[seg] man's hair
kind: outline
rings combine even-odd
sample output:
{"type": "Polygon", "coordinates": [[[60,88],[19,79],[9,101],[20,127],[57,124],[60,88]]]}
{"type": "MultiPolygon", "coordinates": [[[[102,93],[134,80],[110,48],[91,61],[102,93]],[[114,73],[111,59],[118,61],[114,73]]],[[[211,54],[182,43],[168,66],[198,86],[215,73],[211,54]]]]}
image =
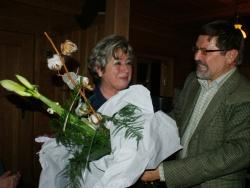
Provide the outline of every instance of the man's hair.
{"type": "Polygon", "coordinates": [[[100,77],[99,79],[96,69],[97,67],[104,71],[110,57],[117,59],[117,53],[116,55],[117,50],[121,49],[123,53],[127,54],[128,58],[129,59],[133,60],[134,56],[134,52],[133,49],[126,38],[122,36],[116,35],[111,35],[104,38],[100,41],[98,42],[96,46],[92,49],[91,54],[88,59],[88,69],[90,73],[93,77],[95,81],[99,81],[100,77]]]}
{"type": "Polygon", "coordinates": [[[227,51],[233,49],[238,50],[238,56],[236,60],[236,64],[238,65],[238,64],[242,63],[243,56],[244,40],[243,36],[240,30],[235,28],[233,24],[227,21],[223,20],[218,20],[209,23],[203,26],[200,30],[198,34],[201,35],[207,35],[211,37],[211,39],[215,37],[217,38],[217,42],[216,45],[219,49],[227,51]]]}

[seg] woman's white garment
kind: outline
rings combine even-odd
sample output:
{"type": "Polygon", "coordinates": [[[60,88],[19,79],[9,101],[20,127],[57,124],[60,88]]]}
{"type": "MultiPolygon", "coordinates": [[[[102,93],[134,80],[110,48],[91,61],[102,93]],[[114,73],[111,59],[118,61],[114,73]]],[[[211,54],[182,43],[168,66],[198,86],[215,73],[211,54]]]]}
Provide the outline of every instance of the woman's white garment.
{"type": "MultiPolygon", "coordinates": [[[[154,113],[150,93],[146,88],[140,85],[134,85],[126,89],[121,91],[110,99],[100,107],[99,112],[106,115],[111,116],[129,103],[139,107],[142,113],[141,119],[144,121],[142,130],[143,134],[143,139],[139,141],[139,146],[134,138],[124,138],[125,130],[122,130],[115,135],[111,133],[114,131],[115,127],[112,123],[107,125],[107,128],[110,129],[111,135],[111,144],[112,152],[98,160],[94,161],[90,163],[90,171],[88,170],[82,171],[83,181],[81,181],[81,188],[124,188],[133,185],[139,178],[146,169],[153,169],[158,167],[159,163],[178,150],[182,148],[180,145],[180,141],[177,128],[174,120],[161,111],[154,113]]],[[[66,181],[61,172],[67,163],[67,161],[71,156],[65,147],[61,145],[57,145],[54,139],[51,139],[43,144],[41,151],[39,153],[42,170],[40,177],[39,188],[60,188],[66,185],[66,181]]]]}

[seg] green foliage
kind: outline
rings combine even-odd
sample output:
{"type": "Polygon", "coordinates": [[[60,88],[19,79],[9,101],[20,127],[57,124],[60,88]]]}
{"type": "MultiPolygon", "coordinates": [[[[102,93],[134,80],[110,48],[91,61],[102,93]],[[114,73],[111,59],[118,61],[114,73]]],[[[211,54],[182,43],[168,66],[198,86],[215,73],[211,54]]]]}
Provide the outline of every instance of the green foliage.
{"type": "MultiPolygon", "coordinates": [[[[69,178],[69,187],[73,188],[77,188],[80,186],[80,182],[82,175],[83,170],[89,167],[88,166],[89,162],[96,160],[110,153],[111,150],[109,130],[106,129],[104,125],[107,121],[112,121],[115,128],[113,132],[114,136],[123,129],[125,129],[125,138],[130,139],[137,139],[137,145],[142,138],[142,131],[143,127],[142,125],[144,121],[140,120],[141,112],[139,108],[131,104],[128,104],[119,111],[112,116],[113,117],[104,116],[103,120],[96,131],[94,136],[92,135],[86,134],[86,132],[73,124],[67,123],[67,128],[63,131],[62,127],[65,122],[65,119],[68,113],[66,110],[61,116],[59,120],[54,120],[53,126],[55,130],[56,134],[56,138],[58,142],[62,143],[65,147],[69,148],[70,152],[72,153],[73,157],[69,159],[69,162],[64,171],[65,176],[69,178]]],[[[78,121],[81,121],[80,117],[78,121]]]]}
{"type": "Polygon", "coordinates": [[[142,132],[143,126],[141,125],[145,122],[142,120],[140,120],[141,115],[141,111],[138,107],[130,103],[128,104],[116,113],[111,117],[106,117],[106,121],[112,121],[115,127],[115,130],[111,133],[115,135],[114,136],[120,131],[123,129],[125,129],[125,138],[132,139],[130,138],[135,138],[137,141],[137,146],[139,142],[143,137],[142,132]]]}
{"type": "MultiPolygon", "coordinates": [[[[102,127],[97,128],[94,135],[88,133],[82,128],[71,123],[70,119],[67,118],[71,112],[68,110],[64,110],[59,119],[55,119],[51,121],[51,125],[54,131],[57,142],[62,144],[69,149],[69,152],[74,156],[69,159],[69,163],[64,170],[64,174],[69,180],[69,187],[76,188],[80,186],[80,180],[83,170],[87,167],[89,162],[98,159],[106,154],[110,153],[110,141],[109,130],[102,126],[102,127]],[[63,128],[65,125],[66,122],[66,129],[64,130],[63,128]]],[[[77,97],[75,91],[71,96],[72,103],[66,101],[64,109],[71,109],[72,105],[77,97]]],[[[79,117],[78,119],[79,123],[81,120],[79,117]]]]}

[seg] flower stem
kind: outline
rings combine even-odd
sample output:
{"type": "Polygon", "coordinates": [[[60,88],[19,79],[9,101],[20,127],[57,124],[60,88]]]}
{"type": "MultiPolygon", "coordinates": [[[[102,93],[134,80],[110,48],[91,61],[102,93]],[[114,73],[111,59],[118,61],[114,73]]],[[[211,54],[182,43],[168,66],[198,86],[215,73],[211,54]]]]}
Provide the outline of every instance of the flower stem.
{"type": "MultiPolygon", "coordinates": [[[[64,60],[59,52],[50,36],[46,33],[48,32],[44,32],[44,34],[51,44],[53,48],[59,57],[62,63],[66,73],[69,73],[69,72],[66,65],[65,64],[64,60]]],[[[83,98],[85,102],[89,107],[91,112],[96,115],[96,117],[100,120],[102,120],[98,117],[100,116],[97,116],[95,111],[87,98],[86,98],[84,89],[80,89],[80,94],[83,98]]],[[[67,74],[68,79],[69,79],[74,86],[78,85],[77,84],[72,78],[70,75],[71,74],[67,74]]]]}
{"type": "MultiPolygon", "coordinates": [[[[71,123],[80,128],[86,130],[86,131],[88,134],[93,136],[95,133],[96,129],[88,120],[83,118],[81,119],[80,119],[76,116],[72,114],[69,114],[69,118],[68,118],[71,123]]],[[[55,111],[60,117],[65,111],[58,103],[53,101],[49,99],[37,92],[35,92],[34,94],[33,92],[33,97],[34,97],[40,100],[55,111]]]]}

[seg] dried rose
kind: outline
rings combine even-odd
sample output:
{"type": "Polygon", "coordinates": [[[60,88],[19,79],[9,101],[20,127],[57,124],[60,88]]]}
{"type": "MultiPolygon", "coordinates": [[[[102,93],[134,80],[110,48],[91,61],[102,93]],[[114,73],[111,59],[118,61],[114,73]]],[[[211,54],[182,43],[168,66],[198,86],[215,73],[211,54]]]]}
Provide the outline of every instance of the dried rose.
{"type": "Polygon", "coordinates": [[[63,43],[61,43],[61,51],[63,55],[70,56],[73,52],[77,51],[77,45],[71,41],[69,40],[67,40],[63,43]]]}

